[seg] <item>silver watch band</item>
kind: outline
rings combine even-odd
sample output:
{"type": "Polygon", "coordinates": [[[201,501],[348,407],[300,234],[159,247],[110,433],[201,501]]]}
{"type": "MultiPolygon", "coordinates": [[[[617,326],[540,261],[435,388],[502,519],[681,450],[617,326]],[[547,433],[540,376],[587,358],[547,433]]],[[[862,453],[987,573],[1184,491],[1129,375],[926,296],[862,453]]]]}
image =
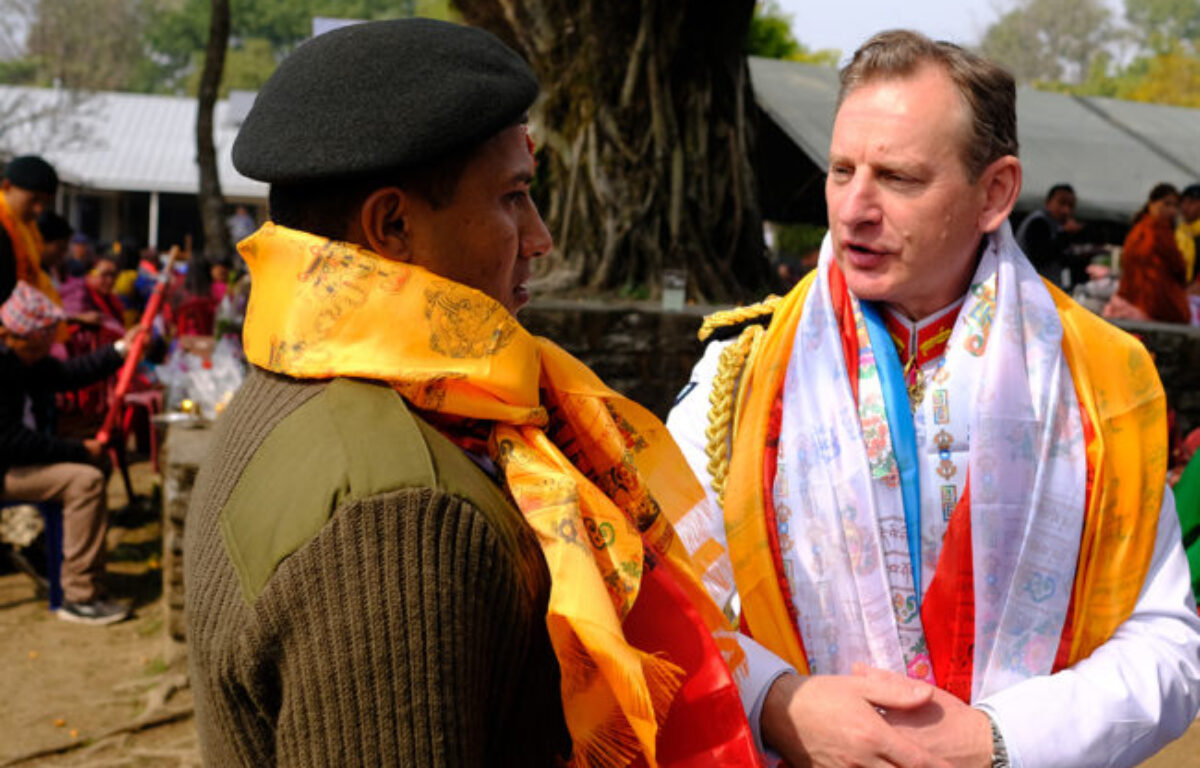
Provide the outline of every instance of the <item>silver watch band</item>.
{"type": "Polygon", "coordinates": [[[991,768],[1010,768],[1010,763],[1007,749],[1002,735],[995,721],[990,714],[985,713],[988,718],[991,730],[992,740],[991,768]]]}

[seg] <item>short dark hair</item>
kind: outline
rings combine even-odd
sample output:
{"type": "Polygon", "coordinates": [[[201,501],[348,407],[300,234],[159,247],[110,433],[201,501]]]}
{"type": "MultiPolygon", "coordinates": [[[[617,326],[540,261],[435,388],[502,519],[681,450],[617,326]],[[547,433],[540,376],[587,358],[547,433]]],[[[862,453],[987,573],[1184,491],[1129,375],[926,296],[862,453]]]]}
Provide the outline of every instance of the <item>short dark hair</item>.
{"type": "Polygon", "coordinates": [[[1179,198],[1180,196],[1179,190],[1173,185],[1164,181],[1155,185],[1150,192],[1147,201],[1134,216],[1133,220],[1135,224],[1140,221],[1149,214],[1149,208],[1150,204],[1172,196],[1179,198]]]}
{"type": "Polygon", "coordinates": [[[874,80],[905,77],[914,74],[922,65],[933,64],[941,67],[955,84],[967,108],[970,119],[969,135],[963,138],[962,156],[971,180],[976,180],[986,167],[1001,157],[1018,154],[1015,81],[1010,73],[994,63],[957,45],[943,41],[935,41],[912,30],[890,30],[876,34],[859,48],[848,65],[841,70],[838,108],[853,90],[874,80]]]}
{"type": "Polygon", "coordinates": [[[53,166],[41,157],[36,155],[23,155],[11,159],[5,167],[5,177],[14,186],[31,191],[52,195],[56,193],[59,182],[57,173],[53,166]]]}
{"type": "Polygon", "coordinates": [[[70,224],[61,216],[54,211],[46,210],[38,216],[37,225],[44,242],[51,242],[59,240],[68,240],[72,235],[74,231],[70,224]]]}
{"type": "Polygon", "coordinates": [[[277,224],[335,240],[346,240],[351,222],[362,204],[375,190],[390,186],[396,186],[421,198],[436,210],[452,204],[463,170],[482,144],[480,143],[424,166],[404,169],[393,169],[363,176],[300,182],[293,184],[271,184],[268,194],[268,207],[270,219],[277,224]]]}
{"type": "Polygon", "coordinates": [[[1171,196],[1179,197],[1180,194],[1177,188],[1172,184],[1163,182],[1154,186],[1150,192],[1148,198],[1148,202],[1155,202],[1171,196]]]}
{"type": "Polygon", "coordinates": [[[1181,194],[1181,199],[1193,200],[1194,199],[1200,199],[1200,184],[1191,184],[1184,188],[1181,194]]]}
{"type": "Polygon", "coordinates": [[[121,267],[119,257],[118,255],[109,251],[105,251],[96,255],[91,265],[92,270],[102,262],[106,262],[111,263],[119,272],[121,267]]]}
{"type": "Polygon", "coordinates": [[[1058,192],[1067,192],[1074,196],[1076,195],[1072,185],[1065,183],[1059,183],[1050,187],[1050,188],[1046,195],[1045,201],[1050,202],[1058,192]]]}

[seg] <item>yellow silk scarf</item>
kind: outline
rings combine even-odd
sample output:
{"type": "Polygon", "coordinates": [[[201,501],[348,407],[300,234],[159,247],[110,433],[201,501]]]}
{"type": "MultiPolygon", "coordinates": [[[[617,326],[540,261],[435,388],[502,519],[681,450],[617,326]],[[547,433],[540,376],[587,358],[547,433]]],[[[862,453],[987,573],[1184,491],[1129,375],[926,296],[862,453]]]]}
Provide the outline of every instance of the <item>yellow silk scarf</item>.
{"type": "Polygon", "coordinates": [[[410,265],[389,261],[368,250],[268,223],[238,246],[252,273],[253,285],[244,328],[244,347],[250,363],[295,378],[360,377],[387,382],[419,410],[494,422],[488,449],[502,471],[507,489],[537,535],[552,578],[547,623],[562,673],[562,695],[577,766],[620,766],[640,757],[655,767],[656,734],[681,682],[682,670],[668,660],[639,650],[626,640],[621,625],[637,598],[644,562],[666,566],[711,631],[728,628],[724,615],[708,596],[673,524],[702,498],[704,493],[661,423],[646,410],[608,389],[588,368],[552,343],[528,334],[502,306],[484,294],[410,265]]]}
{"type": "Polygon", "coordinates": [[[17,280],[26,282],[51,298],[57,306],[62,304],[61,299],[50,278],[40,267],[41,254],[43,243],[41,236],[35,225],[19,221],[14,214],[4,194],[0,193],[0,225],[7,231],[13,248],[16,267],[17,280]]]}
{"type": "MultiPolygon", "coordinates": [[[[1146,349],[1126,334],[1069,300],[1061,291],[1049,286],[1064,329],[1063,349],[1079,400],[1094,428],[1095,437],[1088,445],[1088,465],[1094,473],[1094,486],[1085,516],[1075,583],[1069,665],[1089,656],[1133,611],[1153,554],[1167,462],[1165,396],[1146,349]]],[[[790,619],[773,561],[765,524],[763,493],[763,459],[771,407],[782,386],[801,313],[818,269],[812,271],[781,301],[754,358],[747,364],[726,489],[725,512],[730,554],[747,624],[753,637],[806,674],[808,666],[790,619]]]]}

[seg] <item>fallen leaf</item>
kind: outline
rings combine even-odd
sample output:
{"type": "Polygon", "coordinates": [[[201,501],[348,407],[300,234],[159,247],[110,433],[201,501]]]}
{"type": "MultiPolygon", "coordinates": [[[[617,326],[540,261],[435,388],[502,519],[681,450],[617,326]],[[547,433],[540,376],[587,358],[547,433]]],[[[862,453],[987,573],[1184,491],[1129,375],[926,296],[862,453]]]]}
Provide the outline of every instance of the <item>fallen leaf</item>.
{"type": "Polygon", "coordinates": [[[63,727],[67,724],[64,718],[55,718],[52,724],[56,727],[63,727]]]}
{"type": "Polygon", "coordinates": [[[71,729],[69,732],[69,737],[74,740],[78,738],[79,734],[78,729],[71,729]]]}

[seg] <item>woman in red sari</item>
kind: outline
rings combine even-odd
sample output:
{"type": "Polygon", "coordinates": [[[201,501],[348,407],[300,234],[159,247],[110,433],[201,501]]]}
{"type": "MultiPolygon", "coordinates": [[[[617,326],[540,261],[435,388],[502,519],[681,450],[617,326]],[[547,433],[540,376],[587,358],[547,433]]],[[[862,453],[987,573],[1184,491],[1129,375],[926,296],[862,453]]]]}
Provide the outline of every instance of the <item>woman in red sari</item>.
{"type": "Polygon", "coordinates": [[[1154,187],[1145,206],[1141,209],[1124,243],[1121,258],[1121,279],[1117,295],[1142,311],[1148,320],[1176,323],[1189,323],[1191,316],[1186,289],[1186,273],[1184,261],[1175,240],[1174,229],[1180,198],[1179,193],[1172,185],[1163,183],[1154,187]]]}
{"type": "MultiPolygon", "coordinates": [[[[125,336],[125,306],[113,291],[119,268],[115,256],[106,254],[98,258],[84,280],[64,286],[62,290],[63,307],[78,325],[66,342],[68,354],[74,358],[125,336]]],[[[95,416],[103,414],[108,405],[110,380],[106,380],[82,388],[74,394],[74,406],[82,413],[95,416]]]]}

